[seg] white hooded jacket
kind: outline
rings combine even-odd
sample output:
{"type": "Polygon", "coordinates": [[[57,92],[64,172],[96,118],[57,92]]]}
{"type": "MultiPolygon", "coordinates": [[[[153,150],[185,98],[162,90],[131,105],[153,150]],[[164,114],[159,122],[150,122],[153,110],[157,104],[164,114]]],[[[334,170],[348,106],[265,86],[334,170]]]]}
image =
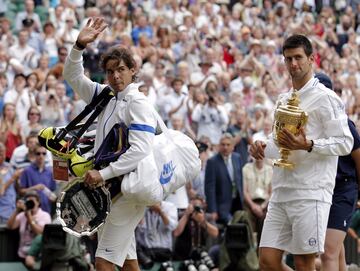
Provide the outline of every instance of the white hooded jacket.
{"type": "MultiPolygon", "coordinates": [[[[345,112],[345,108],[340,98],[332,91],[319,82],[319,80],[313,77],[298,92],[300,103],[299,107],[303,110],[308,113],[308,121],[305,130],[306,137],[313,140],[314,144],[312,151],[300,150],[291,151],[289,158],[295,165],[294,169],[290,170],[279,167],[274,167],[274,172],[272,184],[272,201],[283,202],[300,199],[315,199],[326,202],[332,203],[332,195],[335,184],[338,156],[342,155],[346,155],[351,152],[353,144],[353,138],[347,123],[347,116],[345,112]]],[[[265,156],[268,158],[279,158],[278,148],[275,144],[272,136],[270,136],[265,149],[265,156]]],[[[279,96],[278,103],[286,105],[292,91],[279,96]]]]}
{"type": "MultiPolygon", "coordinates": [[[[129,135],[128,135],[130,147],[117,161],[113,162],[107,167],[99,171],[103,179],[106,180],[122,175],[126,174],[136,169],[138,162],[147,156],[151,152],[157,124],[157,120],[153,113],[154,110],[144,95],[140,95],[137,84],[132,83],[110,100],[106,107],[98,117],[94,151],[96,152],[102,143],[108,133],[115,124],[122,122],[129,128],[129,135]]],[[[86,103],[90,103],[93,98],[100,93],[105,86],[92,81],[84,75],[82,52],[73,48],[65,63],[63,74],[66,81],[70,84],[73,89],[86,103]]]]}

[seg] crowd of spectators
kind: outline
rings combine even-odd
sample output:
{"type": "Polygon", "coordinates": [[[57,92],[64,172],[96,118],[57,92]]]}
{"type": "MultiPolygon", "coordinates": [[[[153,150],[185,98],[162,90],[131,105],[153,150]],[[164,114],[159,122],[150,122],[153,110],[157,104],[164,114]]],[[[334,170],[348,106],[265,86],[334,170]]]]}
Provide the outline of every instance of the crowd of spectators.
{"type": "MultiPolygon", "coordinates": [[[[349,116],[360,128],[360,1],[353,0],[341,1],[289,0],[278,1],[262,0],[103,0],[99,1],[85,0],[0,0],[0,222],[12,228],[20,227],[20,233],[28,228],[34,236],[42,232],[43,224],[28,212],[23,216],[24,205],[16,200],[25,196],[34,198],[36,208],[49,213],[62,185],[52,179],[51,157],[36,141],[36,133],[43,127],[64,125],[74,118],[85,106],[62,77],[63,63],[81,28],[90,17],[103,16],[109,25],[99,40],[87,47],[84,53],[84,66],[89,77],[103,83],[105,77],[97,64],[101,53],[111,46],[121,44],[130,48],[137,62],[139,88],[148,98],[170,128],[182,131],[197,142],[202,162],[201,175],[160,205],[150,207],[138,230],[154,232],[161,226],[166,233],[166,241],[145,239],[141,247],[152,245],[155,252],[161,244],[170,253],[174,246],[169,246],[169,239],[180,236],[191,217],[214,238],[218,236],[218,229],[212,225],[226,225],[235,210],[248,209],[254,219],[254,227],[259,234],[271,191],[270,182],[272,170],[267,163],[253,163],[248,154],[248,145],[255,140],[266,138],[271,131],[274,104],[278,95],[290,89],[291,83],[282,57],[281,46],[287,36],[294,33],[304,34],[312,41],[315,52],[314,72],[324,72],[332,79],[335,91],[340,93],[349,116]],[[194,215],[194,202],[199,199],[202,213],[208,208],[207,216],[194,215]],[[179,213],[171,212],[171,218],[163,216],[163,209],[170,209],[168,202],[173,203],[179,213]]],[[[26,248],[22,247],[20,257],[26,257],[26,248]]]]}

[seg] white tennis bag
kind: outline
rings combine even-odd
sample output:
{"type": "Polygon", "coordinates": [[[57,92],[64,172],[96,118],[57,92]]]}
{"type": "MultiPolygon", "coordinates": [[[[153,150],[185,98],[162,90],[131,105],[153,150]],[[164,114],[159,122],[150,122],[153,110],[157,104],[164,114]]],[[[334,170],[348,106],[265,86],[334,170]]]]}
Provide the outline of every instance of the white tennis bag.
{"type": "Polygon", "coordinates": [[[154,145],[152,153],[139,162],[136,170],[124,176],[121,187],[123,196],[140,204],[152,205],[160,202],[168,195],[176,191],[177,189],[196,178],[201,169],[201,163],[198,150],[192,139],[180,132],[167,128],[163,121],[156,111],[154,110],[157,119],[162,131],[160,135],[155,135],[154,145]]]}

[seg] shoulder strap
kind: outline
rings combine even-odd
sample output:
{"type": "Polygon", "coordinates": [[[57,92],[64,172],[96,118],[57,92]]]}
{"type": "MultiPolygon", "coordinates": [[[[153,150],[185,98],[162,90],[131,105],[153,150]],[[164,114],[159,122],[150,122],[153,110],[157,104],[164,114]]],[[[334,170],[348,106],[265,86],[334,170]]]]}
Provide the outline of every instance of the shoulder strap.
{"type": "Polygon", "coordinates": [[[69,149],[75,146],[77,142],[82,135],[93,122],[105,107],[108,103],[114,96],[111,94],[113,89],[109,86],[106,86],[99,95],[94,98],[84,109],[81,113],[77,116],[65,127],[60,129],[58,133],[56,134],[55,139],[60,141],[65,137],[68,132],[77,129],[77,124],[83,119],[92,111],[94,111],[86,122],[82,126],[82,127],[72,138],[69,143],[69,149]]]}

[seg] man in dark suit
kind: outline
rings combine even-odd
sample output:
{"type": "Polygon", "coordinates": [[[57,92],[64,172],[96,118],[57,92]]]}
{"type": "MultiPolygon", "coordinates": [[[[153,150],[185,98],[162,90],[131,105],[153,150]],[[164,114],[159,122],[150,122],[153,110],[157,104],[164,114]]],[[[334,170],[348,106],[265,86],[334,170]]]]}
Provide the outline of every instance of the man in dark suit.
{"type": "Polygon", "coordinates": [[[205,171],[205,190],[206,200],[208,204],[208,212],[212,214],[214,220],[221,224],[226,224],[230,219],[233,213],[237,210],[241,210],[243,206],[243,191],[242,172],[243,162],[239,154],[234,152],[234,138],[230,133],[226,133],[221,136],[219,147],[219,152],[208,160],[205,171]]]}

